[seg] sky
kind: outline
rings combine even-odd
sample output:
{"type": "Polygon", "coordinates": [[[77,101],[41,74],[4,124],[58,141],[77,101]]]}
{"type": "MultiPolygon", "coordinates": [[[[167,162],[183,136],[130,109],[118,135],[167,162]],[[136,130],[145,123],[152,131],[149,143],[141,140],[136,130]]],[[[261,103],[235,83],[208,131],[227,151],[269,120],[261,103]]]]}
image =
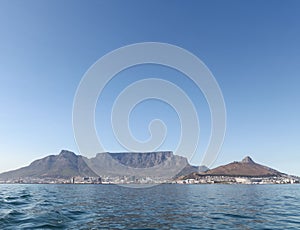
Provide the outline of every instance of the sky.
{"type": "MultiPolygon", "coordinates": [[[[225,139],[217,159],[211,167],[239,160],[248,155],[258,162],[290,174],[300,175],[300,147],[299,143],[300,131],[300,69],[300,1],[232,1],[116,1],[0,0],[0,172],[18,168],[27,165],[34,160],[52,154],[58,154],[62,148],[79,153],[72,128],[72,111],[74,98],[78,86],[84,74],[102,56],[120,47],[141,42],[159,42],[172,44],[184,48],[201,59],[213,74],[223,94],[227,114],[225,139]]],[[[114,138],[110,123],[111,107],[119,93],[131,83],[149,77],[153,77],[170,81],[184,90],[195,104],[199,119],[201,132],[196,157],[190,162],[198,165],[205,151],[210,135],[210,112],[204,96],[195,85],[182,74],[164,66],[150,65],[140,65],[121,72],[111,80],[98,99],[95,122],[98,135],[107,151],[124,151],[114,138]]],[[[168,129],[166,140],[158,150],[174,150],[180,137],[180,121],[175,111],[166,103],[156,100],[148,100],[136,106],[129,118],[129,123],[132,133],[137,139],[145,141],[149,137],[148,126],[151,120],[158,118],[164,121],[168,129]]]]}

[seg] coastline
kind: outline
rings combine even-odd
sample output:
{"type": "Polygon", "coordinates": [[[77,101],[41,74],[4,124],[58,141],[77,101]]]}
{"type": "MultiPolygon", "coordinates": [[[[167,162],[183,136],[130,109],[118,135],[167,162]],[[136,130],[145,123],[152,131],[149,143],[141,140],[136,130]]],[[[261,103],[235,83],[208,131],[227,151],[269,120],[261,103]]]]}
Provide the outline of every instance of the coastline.
{"type": "Polygon", "coordinates": [[[265,176],[261,177],[241,176],[227,176],[205,175],[198,175],[198,178],[191,178],[171,180],[152,180],[147,182],[136,179],[132,181],[126,181],[126,182],[118,180],[108,179],[109,178],[103,179],[100,177],[95,178],[83,177],[77,177],[76,181],[74,176],[70,179],[65,179],[49,178],[45,179],[35,178],[30,178],[2,181],[0,181],[0,184],[65,184],[84,185],[88,184],[107,185],[147,185],[170,184],[178,184],[182,185],[191,184],[230,184],[253,184],[257,185],[270,184],[300,184],[300,177],[287,175],[283,176],[265,176]]]}

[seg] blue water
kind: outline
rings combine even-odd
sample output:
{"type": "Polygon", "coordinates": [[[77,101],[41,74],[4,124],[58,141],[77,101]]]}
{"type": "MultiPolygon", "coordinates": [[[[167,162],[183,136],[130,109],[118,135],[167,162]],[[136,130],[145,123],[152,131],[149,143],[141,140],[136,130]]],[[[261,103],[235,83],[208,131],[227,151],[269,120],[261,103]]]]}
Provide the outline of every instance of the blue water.
{"type": "Polygon", "coordinates": [[[300,229],[300,185],[162,185],[144,189],[135,189],[111,185],[0,185],[0,229],[300,229]]]}

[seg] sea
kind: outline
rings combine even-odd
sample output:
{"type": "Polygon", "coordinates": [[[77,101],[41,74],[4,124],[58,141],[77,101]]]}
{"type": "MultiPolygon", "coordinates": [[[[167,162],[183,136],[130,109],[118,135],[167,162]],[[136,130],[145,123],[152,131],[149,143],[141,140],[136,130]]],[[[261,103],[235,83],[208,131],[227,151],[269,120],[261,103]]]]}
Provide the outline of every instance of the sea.
{"type": "Polygon", "coordinates": [[[300,185],[226,185],[222,184],[192,185],[166,184],[159,185],[148,188],[129,188],[116,185],[38,184],[34,185],[18,184],[1,184],[0,189],[0,229],[114,229],[300,229],[300,185]]]}

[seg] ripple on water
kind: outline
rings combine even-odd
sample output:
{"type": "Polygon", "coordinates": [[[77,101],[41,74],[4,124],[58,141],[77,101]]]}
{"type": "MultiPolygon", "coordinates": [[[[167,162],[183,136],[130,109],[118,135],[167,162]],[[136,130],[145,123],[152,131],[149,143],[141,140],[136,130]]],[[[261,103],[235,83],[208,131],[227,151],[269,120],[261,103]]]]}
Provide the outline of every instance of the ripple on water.
{"type": "Polygon", "coordinates": [[[254,217],[244,215],[236,214],[227,213],[223,213],[224,216],[236,219],[251,219],[254,217]]]}
{"type": "Polygon", "coordinates": [[[117,186],[91,185],[78,186],[74,185],[33,185],[7,186],[0,185],[0,190],[2,194],[0,198],[0,230],[13,229],[147,229],[265,229],[284,229],[288,228],[295,229],[300,229],[300,190],[298,185],[286,186],[240,186],[236,185],[228,186],[212,186],[166,185],[156,186],[150,189],[141,190],[121,188],[117,186]]]}
{"type": "Polygon", "coordinates": [[[11,201],[19,199],[19,197],[13,196],[8,196],[3,199],[6,201],[11,201]]]}

